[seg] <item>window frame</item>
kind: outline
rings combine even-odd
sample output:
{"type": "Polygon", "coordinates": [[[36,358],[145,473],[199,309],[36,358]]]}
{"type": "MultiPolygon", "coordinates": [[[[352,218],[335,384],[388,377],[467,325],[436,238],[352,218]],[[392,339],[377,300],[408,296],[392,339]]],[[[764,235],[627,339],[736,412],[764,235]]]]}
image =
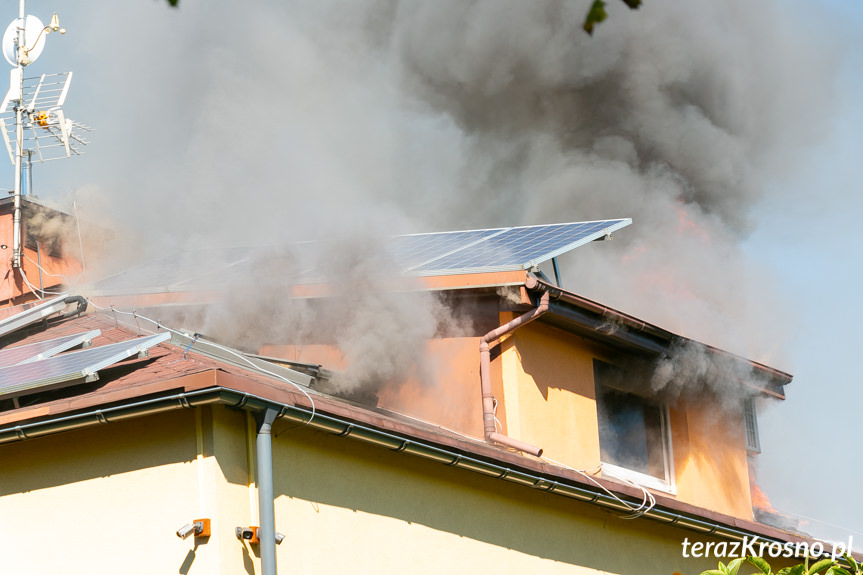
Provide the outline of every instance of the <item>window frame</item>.
{"type": "Polygon", "coordinates": [[[596,397],[597,421],[597,432],[600,450],[600,468],[603,475],[626,482],[636,483],[644,487],[674,495],[677,493],[674,462],[674,455],[670,422],[670,411],[667,405],[649,399],[634,393],[617,389],[600,381],[597,374],[596,364],[603,364],[616,369],[621,369],[612,363],[594,359],[594,380],[596,397]],[[661,445],[664,479],[653,475],[604,461],[602,453],[602,446],[603,438],[599,428],[602,424],[601,413],[602,394],[604,390],[621,393],[631,397],[643,404],[658,409],[660,423],[659,436],[661,440],[661,445]]]}
{"type": "Polygon", "coordinates": [[[757,409],[755,397],[745,397],[743,400],[742,412],[745,438],[745,446],[748,454],[761,454],[760,438],[757,417],[757,409]]]}

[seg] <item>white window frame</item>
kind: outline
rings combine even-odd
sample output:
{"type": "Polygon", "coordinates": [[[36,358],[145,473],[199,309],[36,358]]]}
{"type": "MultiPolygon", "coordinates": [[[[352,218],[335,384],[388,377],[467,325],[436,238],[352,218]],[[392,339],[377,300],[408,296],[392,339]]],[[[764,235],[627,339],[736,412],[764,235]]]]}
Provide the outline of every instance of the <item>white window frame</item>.
{"type": "Polygon", "coordinates": [[[757,409],[754,397],[747,397],[743,399],[742,411],[746,449],[749,454],[757,454],[761,453],[760,439],[757,418],[757,409]]]}
{"type": "MultiPolygon", "coordinates": [[[[673,495],[677,495],[672,440],[670,426],[670,414],[667,406],[653,403],[643,397],[630,393],[633,397],[637,397],[646,404],[658,408],[660,413],[660,435],[662,439],[662,453],[665,479],[600,460],[600,464],[603,475],[628,482],[636,483],[644,487],[667,493],[673,495]]],[[[597,416],[600,411],[599,404],[600,398],[597,394],[597,416]]],[[[599,434],[600,446],[600,453],[602,453],[602,438],[599,434]]]]}
{"type": "Polygon", "coordinates": [[[667,406],[660,405],[660,418],[663,458],[665,479],[660,478],[644,473],[602,461],[601,466],[602,474],[626,482],[632,482],[647,488],[667,493],[673,495],[677,494],[673,453],[673,448],[669,422],[669,411],[667,406]]]}

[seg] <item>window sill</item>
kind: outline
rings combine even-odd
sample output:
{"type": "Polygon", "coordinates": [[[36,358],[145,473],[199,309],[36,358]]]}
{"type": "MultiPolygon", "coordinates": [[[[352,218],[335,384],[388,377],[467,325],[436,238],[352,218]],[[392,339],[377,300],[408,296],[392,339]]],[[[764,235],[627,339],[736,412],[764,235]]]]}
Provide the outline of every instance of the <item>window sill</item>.
{"type": "Polygon", "coordinates": [[[602,462],[601,467],[602,475],[608,478],[614,479],[625,482],[635,483],[646,488],[672,495],[677,495],[676,485],[667,481],[642,473],[607,463],[602,462]]]}

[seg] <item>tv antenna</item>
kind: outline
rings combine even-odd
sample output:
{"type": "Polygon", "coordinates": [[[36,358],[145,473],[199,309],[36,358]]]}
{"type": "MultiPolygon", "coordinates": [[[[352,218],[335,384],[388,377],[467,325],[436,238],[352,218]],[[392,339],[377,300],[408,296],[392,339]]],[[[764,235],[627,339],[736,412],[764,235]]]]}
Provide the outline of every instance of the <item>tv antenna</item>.
{"type": "Polygon", "coordinates": [[[33,78],[24,78],[24,68],[35,61],[42,53],[48,33],[55,32],[65,35],[65,29],[60,28],[56,12],[46,27],[36,16],[26,15],[25,0],[19,0],[19,15],[7,28],[0,43],[4,57],[13,68],[10,74],[10,87],[0,106],[0,133],[15,169],[12,268],[20,268],[22,263],[22,233],[21,206],[24,159],[27,158],[28,184],[32,187],[32,163],[34,155],[40,162],[82,154],[81,147],[88,143],[80,134],[92,129],[66,118],[62,109],[73,73],[46,74],[33,78]],[[14,121],[14,142],[10,137],[11,125],[14,121]]]}

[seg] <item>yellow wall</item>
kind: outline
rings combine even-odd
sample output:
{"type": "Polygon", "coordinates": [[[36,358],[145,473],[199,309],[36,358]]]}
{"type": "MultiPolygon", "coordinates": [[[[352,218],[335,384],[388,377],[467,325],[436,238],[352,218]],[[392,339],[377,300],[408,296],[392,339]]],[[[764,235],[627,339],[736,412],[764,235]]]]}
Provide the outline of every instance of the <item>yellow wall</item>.
{"type": "MultiPolygon", "coordinates": [[[[534,321],[501,341],[501,357],[507,434],[543,448],[547,457],[578,469],[592,469],[600,463],[598,427],[593,366],[593,358],[608,361],[609,351],[581,338],[534,321]]],[[[700,402],[679,401],[669,409],[677,498],[687,503],[748,520],[753,518],[750,494],[742,412],[724,413],[718,398],[710,397],[700,402]]]]}
{"type": "MultiPolygon", "coordinates": [[[[411,377],[404,381],[392,381],[383,383],[377,391],[379,406],[421,419],[476,438],[483,438],[483,427],[479,370],[479,337],[450,337],[428,341],[423,349],[417,349],[417,357],[422,356],[423,377],[411,377]]],[[[343,370],[346,365],[345,356],[334,346],[316,345],[266,345],[259,349],[259,354],[294,361],[319,364],[331,370],[343,370]]]]}
{"type": "Polygon", "coordinates": [[[676,570],[689,574],[715,566],[714,560],[704,562],[681,559],[681,542],[688,533],[645,520],[626,521],[593,506],[546,493],[297,426],[277,423],[274,440],[276,512],[276,528],[288,537],[277,551],[280,568],[302,573],[408,573],[425,574],[487,572],[510,574],[538,573],[668,575],[676,570]]]}
{"type": "MultiPolygon", "coordinates": [[[[499,402],[496,414],[503,433],[543,448],[545,457],[578,469],[591,470],[601,463],[593,365],[594,358],[614,363],[612,351],[593,342],[539,322],[534,322],[517,330],[492,346],[492,388],[499,402]]],[[[749,520],[752,516],[742,414],[720,414],[717,398],[709,398],[699,404],[680,400],[670,407],[669,427],[671,431],[676,497],[686,503],[749,520]]],[[[452,337],[429,342],[424,352],[426,365],[436,366],[429,378],[385,383],[378,392],[379,406],[425,420],[476,438],[483,437],[479,372],[479,337],[452,337]]],[[[338,352],[327,346],[271,346],[262,353],[303,361],[320,362],[331,365],[338,352]]],[[[516,314],[500,313],[500,325],[511,320],[516,314]]]]}
{"type": "MultiPolygon", "coordinates": [[[[686,438],[681,431],[674,437],[675,455],[679,499],[740,518],[752,520],[753,516],[742,412],[720,409],[721,401],[716,398],[709,398],[701,402],[689,401],[686,406],[685,415],[686,425],[685,430],[686,438]]],[[[676,421],[672,415],[672,430],[676,421]]],[[[679,431],[683,426],[677,425],[679,431]]]]}
{"type": "Polygon", "coordinates": [[[502,343],[501,359],[504,376],[504,401],[507,408],[506,430],[509,435],[542,447],[547,457],[579,469],[594,468],[600,461],[598,425],[592,362],[599,350],[585,340],[558,330],[535,323],[517,331],[502,343]]]}
{"type": "MultiPolygon", "coordinates": [[[[698,573],[716,562],[681,558],[681,540],[707,540],[684,531],[645,520],[626,521],[594,506],[278,420],[273,435],[276,529],[288,536],[277,552],[280,573],[442,573],[492,570],[501,574],[546,573],[666,575],[673,572],[698,573]]],[[[253,574],[259,571],[259,549],[234,537],[235,526],[258,524],[256,492],[249,487],[254,466],[253,429],[245,413],[217,406],[142,418],[0,446],[0,573],[148,573],[253,574]],[[213,536],[196,547],[193,539],[179,540],[173,532],[183,524],[201,516],[212,518],[213,536]]]]}
{"type": "Polygon", "coordinates": [[[0,573],[122,573],[127,574],[180,573],[216,574],[245,572],[235,566],[243,564],[243,548],[233,535],[233,524],[252,522],[248,479],[244,413],[205,408],[147,417],[0,446],[0,573]],[[204,545],[196,546],[192,537],[181,541],[174,533],[179,527],[199,517],[209,517],[218,528],[204,545]]]}

